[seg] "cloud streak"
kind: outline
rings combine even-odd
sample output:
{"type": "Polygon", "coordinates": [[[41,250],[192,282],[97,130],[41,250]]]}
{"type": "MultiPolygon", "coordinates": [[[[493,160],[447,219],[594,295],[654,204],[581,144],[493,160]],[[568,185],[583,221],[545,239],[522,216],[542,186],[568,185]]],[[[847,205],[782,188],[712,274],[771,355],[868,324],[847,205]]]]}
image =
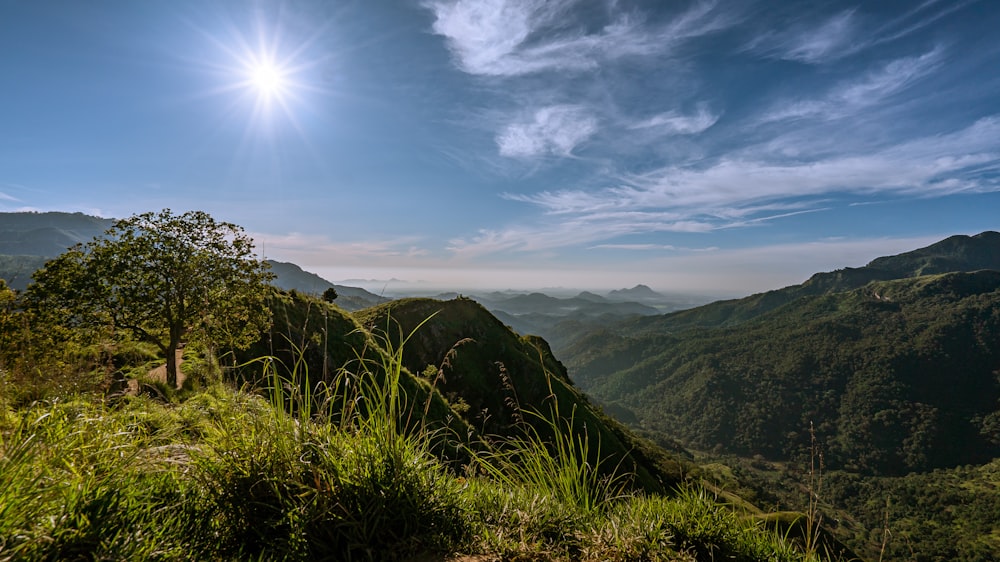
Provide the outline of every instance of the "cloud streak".
{"type": "Polygon", "coordinates": [[[786,24],[787,30],[779,32],[765,32],[747,44],[746,50],[769,57],[812,65],[824,65],[839,61],[881,45],[902,39],[915,33],[937,21],[977,1],[945,2],[938,0],[927,0],[909,11],[889,21],[880,24],[871,16],[852,8],[835,13],[820,21],[804,21],[798,19],[786,24]]]}
{"type": "Polygon", "coordinates": [[[644,120],[631,124],[628,128],[632,130],[643,129],[651,129],[664,134],[672,134],[689,135],[704,132],[718,121],[721,115],[712,113],[705,104],[699,104],[696,113],[686,115],[675,111],[664,112],[644,120]]]}
{"type": "Polygon", "coordinates": [[[598,130],[598,121],[583,106],[563,105],[543,107],[535,112],[528,121],[509,124],[495,139],[502,157],[527,158],[547,155],[570,156],[575,147],[593,135],[598,130]]]}
{"type": "Polygon", "coordinates": [[[431,0],[422,4],[436,16],[432,30],[445,38],[458,67],[470,74],[488,76],[515,76],[548,71],[590,71],[605,62],[631,56],[647,56],[667,51],[682,41],[714,32],[727,26],[731,22],[716,11],[713,3],[697,3],[665,25],[650,27],[642,17],[632,13],[619,14],[595,31],[589,31],[584,22],[574,19],[572,9],[581,2],[574,0],[431,0]]]}
{"type": "Polygon", "coordinates": [[[640,175],[625,176],[621,185],[598,191],[571,189],[526,194],[505,194],[507,199],[531,204],[543,210],[545,220],[533,226],[520,225],[496,230],[483,230],[470,239],[453,239],[447,248],[456,255],[472,256],[511,251],[539,251],[589,244],[596,246],[622,236],[670,232],[693,233],[747,226],[826,209],[823,198],[838,193],[897,196],[932,197],[962,192],[985,192],[1000,189],[1000,180],[995,173],[1000,164],[1000,149],[994,141],[1000,137],[1000,117],[990,117],[950,134],[920,138],[870,154],[845,155],[805,162],[786,163],[725,157],[705,168],[681,168],[668,166],[640,175]]]}
{"type": "Polygon", "coordinates": [[[862,109],[881,104],[892,96],[901,92],[929,75],[940,66],[942,58],[942,49],[935,49],[919,56],[896,59],[854,80],[843,82],[833,87],[827,95],[819,99],[784,102],[761,117],[762,123],[799,118],[813,118],[830,120],[853,115],[862,109]]]}

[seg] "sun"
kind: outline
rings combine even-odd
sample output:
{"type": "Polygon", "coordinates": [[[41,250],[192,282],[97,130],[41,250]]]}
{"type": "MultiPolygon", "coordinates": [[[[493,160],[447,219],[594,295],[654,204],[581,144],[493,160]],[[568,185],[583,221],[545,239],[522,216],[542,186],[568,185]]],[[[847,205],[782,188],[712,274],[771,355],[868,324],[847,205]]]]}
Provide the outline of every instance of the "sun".
{"type": "Polygon", "coordinates": [[[265,98],[270,98],[281,95],[288,85],[285,76],[285,72],[279,67],[271,63],[265,62],[253,66],[250,70],[250,80],[259,95],[265,98]]]}
{"type": "Polygon", "coordinates": [[[291,72],[279,63],[262,56],[250,57],[244,65],[246,80],[244,85],[250,90],[256,94],[259,103],[268,104],[273,101],[284,102],[284,98],[290,94],[292,89],[291,72]]]}
{"type": "Polygon", "coordinates": [[[305,137],[305,129],[300,119],[304,111],[314,111],[319,99],[331,93],[325,86],[323,70],[332,58],[323,42],[325,26],[321,26],[313,33],[293,34],[285,28],[279,13],[265,19],[262,12],[252,21],[224,20],[217,30],[196,28],[206,40],[206,44],[214,47],[218,55],[196,61],[214,75],[219,82],[206,93],[212,95],[221,94],[229,99],[229,107],[222,117],[245,123],[245,138],[257,137],[274,139],[292,129],[305,137]]]}

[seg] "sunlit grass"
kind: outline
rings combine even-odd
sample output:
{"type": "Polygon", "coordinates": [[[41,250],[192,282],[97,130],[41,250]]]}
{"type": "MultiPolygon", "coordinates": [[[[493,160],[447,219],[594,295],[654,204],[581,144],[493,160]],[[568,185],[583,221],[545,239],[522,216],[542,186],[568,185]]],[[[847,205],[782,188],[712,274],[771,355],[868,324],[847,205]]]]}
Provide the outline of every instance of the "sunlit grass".
{"type": "Polygon", "coordinates": [[[563,413],[554,397],[539,410],[523,412],[540,420],[543,433],[529,428],[521,435],[474,445],[471,464],[464,467],[438,456],[435,444],[452,436],[415,422],[414,405],[403,392],[402,339],[395,347],[387,340],[369,340],[378,353],[360,352],[327,383],[311,382],[305,361],[282,366],[265,356],[266,386],[239,390],[217,383],[175,397],[174,404],[136,396],[107,401],[98,394],[4,406],[0,427],[0,561],[68,559],[148,560],[378,560],[465,554],[512,560],[807,560],[789,541],[695,487],[684,487],[672,498],[630,492],[625,475],[587,459],[600,458],[599,443],[592,443],[572,410],[563,413]]]}

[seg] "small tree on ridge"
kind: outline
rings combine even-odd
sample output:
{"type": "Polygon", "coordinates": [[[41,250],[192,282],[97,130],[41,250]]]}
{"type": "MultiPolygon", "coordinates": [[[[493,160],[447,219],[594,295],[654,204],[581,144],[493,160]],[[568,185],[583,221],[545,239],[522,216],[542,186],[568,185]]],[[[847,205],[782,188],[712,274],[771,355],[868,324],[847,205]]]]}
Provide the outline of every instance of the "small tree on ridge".
{"type": "Polygon", "coordinates": [[[28,288],[28,300],[37,308],[59,315],[65,323],[85,329],[111,327],[115,332],[126,331],[140,340],[154,344],[166,355],[167,384],[175,388],[177,380],[176,352],[182,342],[199,337],[236,347],[244,347],[252,343],[269,324],[270,318],[266,303],[270,274],[268,264],[255,258],[252,240],[235,224],[216,221],[205,212],[191,211],[177,216],[166,209],[158,213],[149,212],[118,221],[102,237],[70,249],[34,274],[34,283],[28,288]]]}

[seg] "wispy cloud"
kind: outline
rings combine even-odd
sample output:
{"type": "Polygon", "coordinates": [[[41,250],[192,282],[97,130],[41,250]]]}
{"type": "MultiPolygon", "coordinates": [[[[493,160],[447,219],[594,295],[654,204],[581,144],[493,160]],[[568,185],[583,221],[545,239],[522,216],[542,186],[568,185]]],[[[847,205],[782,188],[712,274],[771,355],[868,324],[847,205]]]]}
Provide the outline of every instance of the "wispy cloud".
{"type": "Polygon", "coordinates": [[[628,126],[629,129],[653,129],[666,134],[696,134],[705,131],[717,122],[720,116],[711,112],[705,104],[699,104],[696,112],[692,114],[685,114],[675,111],[661,113],[647,119],[636,122],[628,126]]]}
{"type": "Polygon", "coordinates": [[[718,209],[730,209],[785,197],[817,196],[833,192],[886,192],[925,195],[942,195],[964,190],[983,191],[996,189],[998,179],[979,176],[977,172],[984,166],[993,166],[1000,160],[1000,150],[994,141],[1000,134],[1000,118],[983,119],[964,129],[947,135],[919,138],[870,154],[842,155],[800,163],[757,161],[723,157],[713,165],[702,169],[665,167],[646,174],[627,176],[627,184],[600,192],[560,191],[512,198],[537,204],[552,213],[574,213],[643,208],[692,209],[702,213],[718,209]]]}
{"type": "Polygon", "coordinates": [[[510,124],[495,138],[501,155],[509,157],[523,158],[541,156],[549,154],[569,156],[577,145],[585,141],[597,131],[599,121],[582,106],[564,105],[556,105],[542,108],[534,112],[528,121],[510,124]]]}
{"type": "Polygon", "coordinates": [[[664,244],[600,244],[588,247],[588,249],[608,249],[621,250],[644,251],[674,251],[677,249],[674,245],[664,244]]]}
{"type": "Polygon", "coordinates": [[[777,57],[789,60],[795,60],[807,63],[818,63],[842,57],[853,52],[858,47],[854,40],[858,31],[854,10],[848,10],[829,18],[818,26],[810,28],[800,28],[778,37],[775,49],[777,57]]]}
{"type": "Polygon", "coordinates": [[[499,229],[483,229],[470,238],[457,238],[450,241],[448,249],[454,256],[465,259],[504,252],[539,252],[572,246],[591,244],[637,233],[674,232],[696,233],[713,230],[713,224],[695,219],[683,219],[680,214],[665,212],[623,212],[619,213],[595,213],[532,225],[517,225],[499,229]]]}
{"type": "MultiPolygon", "coordinates": [[[[0,182],[0,188],[5,188],[12,189],[15,191],[26,191],[30,190],[26,186],[14,183],[0,182]]],[[[21,199],[18,198],[3,191],[0,191],[0,201],[21,202],[21,199]]]]}
{"type": "Polygon", "coordinates": [[[928,26],[942,18],[971,4],[978,2],[980,0],[965,0],[961,1],[951,0],[927,0],[910,11],[895,19],[884,24],[873,32],[871,45],[876,45],[896,40],[912,34],[928,26]]]}
{"type": "Polygon", "coordinates": [[[818,99],[786,101],[764,114],[760,120],[766,122],[797,118],[833,119],[855,114],[859,110],[880,104],[891,96],[904,90],[929,75],[942,65],[942,49],[938,48],[919,56],[896,59],[879,67],[856,79],[843,82],[833,87],[827,95],[818,99]]]}
{"type": "Polygon", "coordinates": [[[622,250],[644,252],[648,251],[667,252],[711,252],[718,251],[720,247],[714,246],[693,248],[687,247],[680,247],[669,244],[633,243],[635,244],[599,244],[587,247],[588,250],[601,249],[622,250]]]}
{"type": "Polygon", "coordinates": [[[619,14],[595,31],[588,31],[584,22],[575,20],[572,8],[579,4],[579,0],[428,0],[423,5],[435,14],[433,31],[445,38],[458,66],[466,73],[491,76],[514,76],[546,71],[577,71],[593,69],[603,62],[629,56],[641,56],[664,52],[683,40],[714,32],[728,25],[730,20],[716,11],[713,3],[705,2],[698,3],[666,25],[649,26],[642,17],[634,13],[619,14]]]}
{"type": "Polygon", "coordinates": [[[956,1],[928,0],[892,20],[881,22],[872,14],[866,14],[858,9],[844,10],[818,21],[792,21],[783,32],[763,32],[747,45],[746,49],[764,56],[814,65],[831,63],[877,46],[904,38],[928,26],[942,18],[978,0],[956,1]]]}
{"type": "Polygon", "coordinates": [[[621,185],[597,191],[570,189],[529,194],[506,194],[507,199],[533,204],[545,212],[539,224],[481,231],[471,238],[452,240],[448,249],[457,255],[470,256],[509,251],[538,251],[570,246],[612,244],[617,237],[660,232],[704,232],[726,228],[745,227],[802,214],[827,210],[826,196],[839,193],[873,194],[922,197],[964,192],[985,192],[1000,189],[1000,179],[994,171],[1000,164],[1000,150],[994,140],[1000,137],[1000,117],[990,117],[950,134],[920,138],[868,154],[841,155],[812,161],[791,163],[723,157],[712,165],[701,168],[664,167],[645,174],[623,176],[621,185]]]}

